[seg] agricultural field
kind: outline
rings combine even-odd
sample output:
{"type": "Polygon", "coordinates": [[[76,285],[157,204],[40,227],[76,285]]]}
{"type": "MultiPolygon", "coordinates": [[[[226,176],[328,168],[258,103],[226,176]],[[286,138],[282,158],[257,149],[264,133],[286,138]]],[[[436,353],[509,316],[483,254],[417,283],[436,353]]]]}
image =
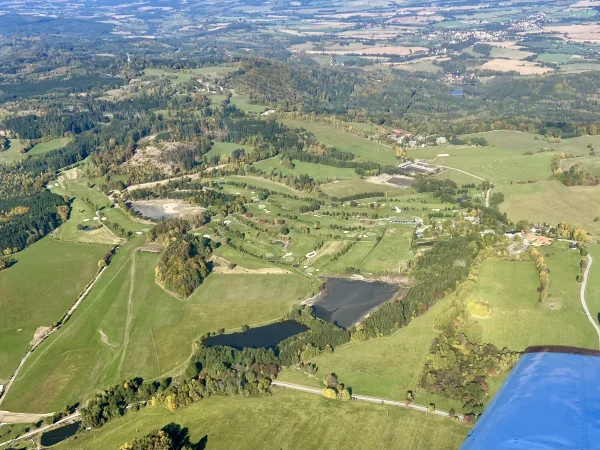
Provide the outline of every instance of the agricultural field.
{"type": "Polygon", "coordinates": [[[191,353],[193,341],[203,334],[223,328],[232,331],[244,325],[255,325],[277,320],[287,312],[292,304],[306,297],[312,288],[310,281],[297,275],[224,274],[212,274],[192,296],[184,301],[175,298],[154,283],[154,272],[159,256],[155,254],[137,252],[136,248],[145,243],[141,237],[128,242],[119,249],[110,266],[71,319],[59,332],[55,333],[27,363],[15,383],[3,405],[8,409],[30,411],[53,411],[86,398],[98,389],[135,376],[151,378],[166,374],[184,364],[191,353]],[[273,298],[266,297],[266,292],[278,292],[273,298]]]}
{"type": "Polygon", "coordinates": [[[234,66],[214,66],[212,67],[208,67],[195,69],[171,71],[158,68],[150,68],[144,69],[144,75],[147,76],[171,78],[174,84],[178,84],[187,83],[193,79],[200,75],[210,77],[214,77],[222,73],[234,72],[237,68],[234,66]]]}
{"type": "Polygon", "coordinates": [[[590,348],[597,348],[598,338],[593,328],[588,322],[580,303],[579,293],[581,285],[576,282],[576,276],[580,273],[579,262],[581,258],[579,252],[568,249],[566,243],[557,243],[542,249],[550,274],[549,298],[543,303],[539,303],[537,289],[539,285],[538,274],[533,262],[508,262],[492,259],[487,260],[482,264],[476,289],[471,298],[475,301],[487,301],[491,309],[491,316],[477,320],[483,331],[482,340],[501,348],[505,347],[520,351],[532,345],[561,345],[590,348]]]}
{"type": "Polygon", "coordinates": [[[299,161],[293,161],[294,166],[293,170],[280,164],[281,159],[278,156],[273,158],[267,159],[254,164],[255,167],[268,174],[274,173],[286,175],[293,175],[298,176],[305,173],[315,180],[338,179],[358,179],[359,177],[353,168],[339,168],[330,166],[299,161]]]}
{"type": "Polygon", "coordinates": [[[212,397],[171,413],[160,407],[149,407],[110,422],[100,430],[84,434],[56,446],[57,450],[103,450],[107,448],[117,448],[125,443],[171,423],[176,423],[190,430],[191,441],[196,442],[207,435],[207,449],[224,449],[237,448],[240,442],[244,442],[244,449],[268,449],[293,448],[314,449],[326,447],[333,449],[361,448],[380,449],[399,448],[426,449],[457,449],[470,429],[441,417],[425,417],[420,413],[397,408],[354,402],[344,402],[324,399],[314,395],[278,389],[274,389],[274,395],[267,397],[212,397]]]}
{"type": "Polygon", "coordinates": [[[3,152],[0,152],[0,164],[11,163],[22,159],[29,155],[33,156],[36,155],[41,155],[49,151],[63,147],[71,141],[71,138],[67,137],[68,138],[59,138],[50,140],[37,144],[25,154],[20,154],[19,149],[24,147],[25,143],[18,139],[11,139],[9,149],[3,152]]]}
{"type": "Polygon", "coordinates": [[[516,184],[499,187],[496,191],[504,193],[505,200],[500,206],[500,210],[507,213],[508,217],[515,221],[525,219],[536,223],[541,222],[556,224],[562,221],[566,221],[585,228],[596,236],[600,231],[600,222],[595,222],[595,218],[600,216],[600,206],[597,201],[600,190],[600,186],[579,186],[567,187],[558,181],[541,181],[533,184],[516,184]]]}
{"type": "Polygon", "coordinates": [[[338,129],[328,124],[291,119],[279,119],[282,123],[291,128],[304,128],[314,134],[317,139],[326,146],[333,147],[339,150],[353,153],[357,159],[374,161],[383,165],[394,165],[396,162],[396,157],[393,149],[373,141],[362,138],[344,130],[338,129]]]}
{"type": "Polygon", "coordinates": [[[47,237],[13,256],[17,263],[0,273],[0,359],[0,383],[9,379],[21,359],[27,351],[36,331],[40,327],[51,327],[54,322],[61,319],[96,274],[98,267],[97,263],[111,246],[105,245],[83,244],[63,242],[47,237]]]}

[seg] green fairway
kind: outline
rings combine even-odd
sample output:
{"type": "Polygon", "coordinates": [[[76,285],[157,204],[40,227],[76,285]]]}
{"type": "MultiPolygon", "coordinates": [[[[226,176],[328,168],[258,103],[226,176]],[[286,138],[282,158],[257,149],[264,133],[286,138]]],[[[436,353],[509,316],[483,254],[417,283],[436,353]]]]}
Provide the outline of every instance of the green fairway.
{"type": "Polygon", "coordinates": [[[497,189],[505,195],[505,201],[500,206],[501,211],[506,212],[509,218],[514,221],[524,219],[534,222],[546,222],[552,224],[557,224],[562,221],[585,227],[589,231],[597,235],[600,231],[600,222],[594,222],[595,217],[600,216],[600,204],[597,200],[600,193],[600,186],[581,186],[567,187],[558,181],[542,181],[532,184],[507,185],[497,189]]]}
{"type": "Polygon", "coordinates": [[[360,268],[362,272],[371,273],[377,273],[398,271],[400,265],[404,270],[408,262],[413,256],[410,246],[410,242],[414,231],[414,226],[399,225],[389,224],[386,229],[381,240],[361,263],[360,268]]]}
{"type": "Polygon", "coordinates": [[[85,433],[74,439],[56,446],[57,450],[95,450],[116,449],[125,443],[171,423],[176,423],[189,429],[191,441],[196,442],[207,435],[207,449],[232,449],[236,448],[255,449],[421,449],[428,450],[457,449],[470,429],[442,417],[428,416],[420,413],[399,408],[356,402],[345,402],[325,399],[315,395],[273,388],[274,394],[269,397],[213,397],[171,413],[160,407],[149,407],[113,420],[99,430],[85,433]]]}
{"type": "Polygon", "coordinates": [[[227,176],[218,180],[223,181],[234,181],[237,183],[246,183],[250,188],[255,187],[253,188],[266,189],[275,192],[301,196],[306,196],[307,194],[301,191],[297,191],[291,187],[259,177],[247,176],[227,176]]]}
{"type": "Polygon", "coordinates": [[[144,69],[144,75],[149,76],[172,78],[172,83],[177,84],[186,83],[192,80],[192,78],[198,78],[199,75],[214,77],[220,74],[223,74],[235,71],[237,68],[234,66],[212,66],[208,67],[194,69],[170,70],[158,68],[148,68],[144,69]]]}
{"type": "Polygon", "coordinates": [[[159,255],[134,251],[143,243],[142,237],[122,245],[108,269],[72,318],[60,331],[56,333],[30,358],[3,404],[7,408],[22,411],[55,411],[68,404],[83,400],[96,390],[134,376],[149,378],[160,376],[186,362],[192,351],[192,342],[203,334],[223,328],[233,330],[246,324],[254,325],[276,320],[288,311],[292,303],[306,297],[311,287],[310,281],[297,275],[211,275],[199,289],[186,301],[172,297],[154,283],[154,272],[159,255]],[[276,292],[277,296],[269,297],[264,293],[276,292]]]}
{"type": "Polygon", "coordinates": [[[319,164],[308,163],[295,160],[293,169],[287,168],[280,164],[281,159],[278,156],[273,158],[267,159],[254,164],[255,167],[268,174],[278,174],[298,176],[304,174],[308,175],[315,180],[338,179],[355,179],[360,178],[353,168],[340,168],[319,164]]]}
{"type": "Polygon", "coordinates": [[[105,225],[110,228],[112,224],[117,224],[121,227],[130,232],[134,232],[147,231],[151,225],[143,224],[132,219],[127,213],[120,209],[115,207],[107,197],[87,178],[80,176],[78,169],[72,169],[60,176],[58,180],[52,183],[52,191],[60,195],[66,195],[70,197],[76,197],[82,200],[86,200],[89,209],[95,209],[100,211],[102,216],[107,218],[105,225]]]}
{"type": "Polygon", "coordinates": [[[66,313],[96,274],[98,261],[110,247],[102,245],[90,245],[62,242],[47,237],[14,256],[16,264],[0,273],[0,382],[5,381],[9,378],[26,352],[37,328],[42,326],[49,327],[66,313]]]}
{"type": "Polygon", "coordinates": [[[372,183],[359,179],[355,180],[347,180],[329,183],[320,186],[320,190],[330,196],[335,197],[342,197],[355,195],[359,194],[380,192],[392,196],[404,195],[415,192],[410,189],[372,183]]]}
{"type": "Polygon", "coordinates": [[[580,270],[579,265],[580,257],[577,251],[569,250],[562,242],[540,250],[547,255],[545,259],[550,272],[549,298],[543,303],[539,303],[537,289],[539,285],[538,274],[533,262],[505,262],[494,259],[487,260],[482,264],[476,289],[472,296],[472,300],[484,300],[489,303],[491,310],[490,317],[477,319],[483,330],[483,342],[490,343],[500,348],[507,347],[511,350],[523,350],[530,345],[562,345],[591,348],[597,348],[598,339],[593,327],[588,321],[581,306],[579,296],[580,285],[575,279],[580,270]]]}
{"type": "Polygon", "coordinates": [[[52,150],[54,150],[63,147],[73,139],[69,137],[64,138],[59,138],[39,143],[32,148],[25,154],[20,154],[19,149],[24,146],[23,140],[15,139],[11,139],[9,149],[3,152],[0,152],[0,164],[13,162],[24,158],[28,155],[40,155],[52,150]]]}
{"type": "Polygon", "coordinates": [[[280,121],[290,128],[304,128],[314,134],[319,141],[327,146],[334,147],[339,150],[353,153],[357,159],[374,161],[384,165],[396,165],[396,159],[394,150],[381,144],[362,138],[344,130],[338,129],[331,125],[323,123],[289,119],[283,119],[280,121]]]}
{"type": "Polygon", "coordinates": [[[117,244],[123,241],[113,234],[105,227],[99,226],[98,222],[93,220],[95,213],[94,209],[81,199],[77,198],[71,203],[71,212],[68,220],[58,228],[52,232],[51,236],[57,239],[66,241],[87,243],[110,244],[117,244]],[[78,229],[79,225],[94,227],[94,229],[78,229]]]}

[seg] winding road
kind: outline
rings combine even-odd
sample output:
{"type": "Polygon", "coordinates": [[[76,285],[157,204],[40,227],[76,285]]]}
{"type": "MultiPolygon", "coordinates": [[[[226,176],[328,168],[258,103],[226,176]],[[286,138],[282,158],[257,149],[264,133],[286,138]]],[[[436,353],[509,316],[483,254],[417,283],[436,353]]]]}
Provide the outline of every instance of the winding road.
{"type": "Polygon", "coordinates": [[[584,278],[581,286],[580,297],[581,303],[586,315],[588,319],[595,329],[599,339],[599,349],[600,347],[600,327],[595,319],[594,320],[589,311],[585,298],[585,293],[587,285],[588,277],[589,272],[593,263],[593,259],[591,255],[592,254],[588,254],[588,264],[584,272],[584,278]]]}
{"type": "MultiPolygon", "coordinates": [[[[448,166],[445,166],[431,163],[436,167],[457,171],[483,181],[487,181],[489,182],[490,181],[486,179],[465,171],[463,170],[448,166]]],[[[486,192],[485,201],[485,206],[489,208],[489,203],[491,192],[493,188],[491,188],[486,192]]]]}

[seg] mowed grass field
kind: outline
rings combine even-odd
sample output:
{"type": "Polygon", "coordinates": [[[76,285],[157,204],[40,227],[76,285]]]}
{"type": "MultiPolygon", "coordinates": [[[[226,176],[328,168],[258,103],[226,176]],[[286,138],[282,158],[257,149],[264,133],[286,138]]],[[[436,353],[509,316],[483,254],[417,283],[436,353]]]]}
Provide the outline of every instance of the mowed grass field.
{"type": "Polygon", "coordinates": [[[418,385],[431,344],[438,333],[433,327],[436,315],[447,305],[449,297],[441,300],[426,313],[416,318],[407,326],[396,331],[393,335],[356,343],[353,342],[336,348],[333,354],[323,354],[312,360],[319,368],[315,378],[310,378],[294,369],[285,370],[277,379],[284,381],[289,381],[307,385],[322,386],[322,377],[331,372],[336,373],[341,381],[352,388],[354,393],[404,401],[408,390],[416,393],[416,403],[425,404],[433,400],[439,409],[447,409],[452,406],[459,409],[462,405],[457,402],[419,390],[418,385]]]}
{"type": "Polygon", "coordinates": [[[202,334],[224,328],[232,331],[246,324],[255,325],[275,320],[283,316],[294,302],[306,297],[311,287],[309,279],[295,275],[210,275],[202,286],[187,300],[178,300],[154,283],[154,271],[160,255],[136,252],[136,248],[144,244],[143,238],[137,238],[123,245],[118,251],[108,269],[72,318],[61,330],[53,335],[30,359],[17,379],[3,405],[8,409],[22,411],[56,411],[69,404],[84,400],[98,389],[135,376],[154,378],[184,366],[192,351],[193,342],[202,334]],[[271,297],[267,293],[278,293],[271,297]]]}
{"type": "MultiPolygon", "coordinates": [[[[108,198],[87,178],[81,177],[77,169],[73,169],[64,173],[58,180],[51,183],[52,187],[52,192],[62,195],[66,195],[84,200],[87,199],[107,218],[107,225],[110,229],[110,223],[116,223],[128,231],[132,232],[145,231],[149,231],[149,225],[138,222],[129,217],[125,212],[118,208],[113,207],[108,198]]],[[[88,209],[93,209],[90,205],[88,209]]]]}
{"type": "Polygon", "coordinates": [[[389,271],[397,271],[399,267],[406,268],[407,263],[411,259],[413,255],[411,250],[410,243],[414,230],[413,226],[389,224],[386,228],[384,232],[381,240],[361,263],[360,266],[362,272],[379,273],[389,271]]]}
{"type": "Polygon", "coordinates": [[[598,200],[600,193],[600,186],[579,186],[567,187],[558,181],[541,181],[533,184],[515,184],[498,187],[495,192],[502,192],[505,196],[505,200],[499,207],[502,212],[506,212],[509,218],[514,221],[524,219],[534,222],[546,222],[552,224],[557,224],[562,221],[585,227],[589,231],[594,234],[600,233],[600,222],[594,222],[595,217],[600,216],[600,204],[598,200]]]}
{"type": "Polygon", "coordinates": [[[37,328],[43,326],[50,327],[66,313],[96,274],[98,261],[110,247],[105,245],[91,245],[63,242],[47,237],[15,255],[16,264],[0,273],[0,383],[8,380],[27,350],[37,328]]]}
{"type": "Polygon", "coordinates": [[[483,330],[483,342],[494,344],[498,347],[521,351],[531,345],[562,345],[591,348],[598,348],[598,339],[593,327],[587,320],[580,303],[579,294],[581,285],[574,280],[580,271],[579,266],[580,256],[577,251],[570,250],[564,246],[555,244],[551,247],[545,247],[541,250],[543,254],[552,254],[545,259],[550,271],[549,298],[543,303],[539,303],[537,289],[539,285],[538,274],[533,262],[507,262],[489,258],[482,264],[476,289],[471,299],[487,301],[492,309],[489,318],[477,319],[483,330]]]}
{"type": "Polygon", "coordinates": [[[50,234],[52,237],[64,241],[103,244],[117,244],[123,241],[117,237],[104,227],[96,229],[82,230],[78,229],[78,225],[86,225],[92,227],[98,226],[98,222],[93,220],[96,212],[87,203],[77,197],[71,204],[71,212],[68,220],[50,234]]]}
{"type": "MultiPolygon", "coordinates": [[[[514,131],[494,131],[461,136],[465,138],[470,136],[484,137],[490,145],[486,147],[445,146],[411,150],[407,153],[416,159],[432,161],[436,164],[457,168],[494,182],[496,185],[516,183],[520,181],[537,181],[550,179],[551,174],[550,165],[552,156],[558,152],[568,152],[587,155],[589,151],[586,145],[591,144],[598,148],[600,147],[600,136],[584,136],[568,139],[555,143],[549,143],[542,137],[532,134],[514,131]],[[535,153],[541,149],[549,149],[553,151],[535,153]],[[448,157],[436,157],[440,154],[448,154],[448,157]],[[532,151],[532,155],[524,154],[532,151]]],[[[437,177],[446,177],[454,179],[458,182],[473,182],[456,173],[447,172],[437,177]]],[[[580,159],[570,159],[574,165],[580,159]]]]}
{"type": "Polygon", "coordinates": [[[334,147],[339,150],[353,153],[357,159],[374,161],[384,165],[396,165],[396,157],[393,149],[367,139],[362,138],[351,133],[334,127],[328,124],[291,119],[281,119],[280,121],[290,128],[304,128],[314,134],[317,139],[326,146],[334,147]]]}
{"type": "Polygon", "coordinates": [[[208,435],[206,449],[229,449],[240,448],[242,442],[245,449],[396,449],[457,449],[469,432],[469,428],[446,419],[397,408],[359,402],[345,402],[325,399],[315,395],[273,388],[274,394],[269,397],[212,397],[171,413],[160,407],[148,407],[139,411],[111,421],[100,430],[86,433],[56,446],[56,450],[95,450],[116,449],[125,443],[173,422],[189,429],[191,441],[196,442],[208,435]]]}
{"type": "Polygon", "coordinates": [[[52,150],[54,150],[63,147],[73,139],[65,136],[65,138],[59,138],[40,143],[35,146],[25,154],[19,153],[19,149],[23,147],[24,143],[18,139],[11,139],[9,149],[3,152],[0,152],[0,164],[14,162],[22,159],[29,155],[40,155],[52,150]]]}
{"type": "MultiPolygon", "coordinates": [[[[414,191],[409,188],[403,188],[378,184],[368,182],[361,179],[354,180],[344,180],[337,182],[333,182],[321,185],[319,189],[326,194],[333,197],[341,197],[359,194],[380,192],[395,196],[399,196],[414,193],[414,191]]],[[[384,201],[381,197],[380,201],[384,201]]]]}
{"type": "Polygon", "coordinates": [[[316,164],[294,160],[294,169],[288,168],[280,164],[281,159],[278,157],[274,157],[255,163],[253,166],[268,174],[274,173],[278,174],[299,176],[305,173],[315,180],[336,179],[358,179],[359,175],[351,168],[339,168],[320,164],[316,164]]]}

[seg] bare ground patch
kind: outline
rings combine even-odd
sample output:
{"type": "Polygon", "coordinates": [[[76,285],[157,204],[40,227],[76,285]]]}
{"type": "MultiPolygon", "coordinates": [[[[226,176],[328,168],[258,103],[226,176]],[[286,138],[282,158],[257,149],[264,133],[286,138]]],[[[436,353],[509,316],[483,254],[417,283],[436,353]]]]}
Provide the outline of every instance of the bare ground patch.
{"type": "Polygon", "coordinates": [[[30,343],[31,347],[37,344],[42,341],[47,332],[48,332],[53,328],[49,327],[42,326],[37,329],[31,342],[30,343]]]}

